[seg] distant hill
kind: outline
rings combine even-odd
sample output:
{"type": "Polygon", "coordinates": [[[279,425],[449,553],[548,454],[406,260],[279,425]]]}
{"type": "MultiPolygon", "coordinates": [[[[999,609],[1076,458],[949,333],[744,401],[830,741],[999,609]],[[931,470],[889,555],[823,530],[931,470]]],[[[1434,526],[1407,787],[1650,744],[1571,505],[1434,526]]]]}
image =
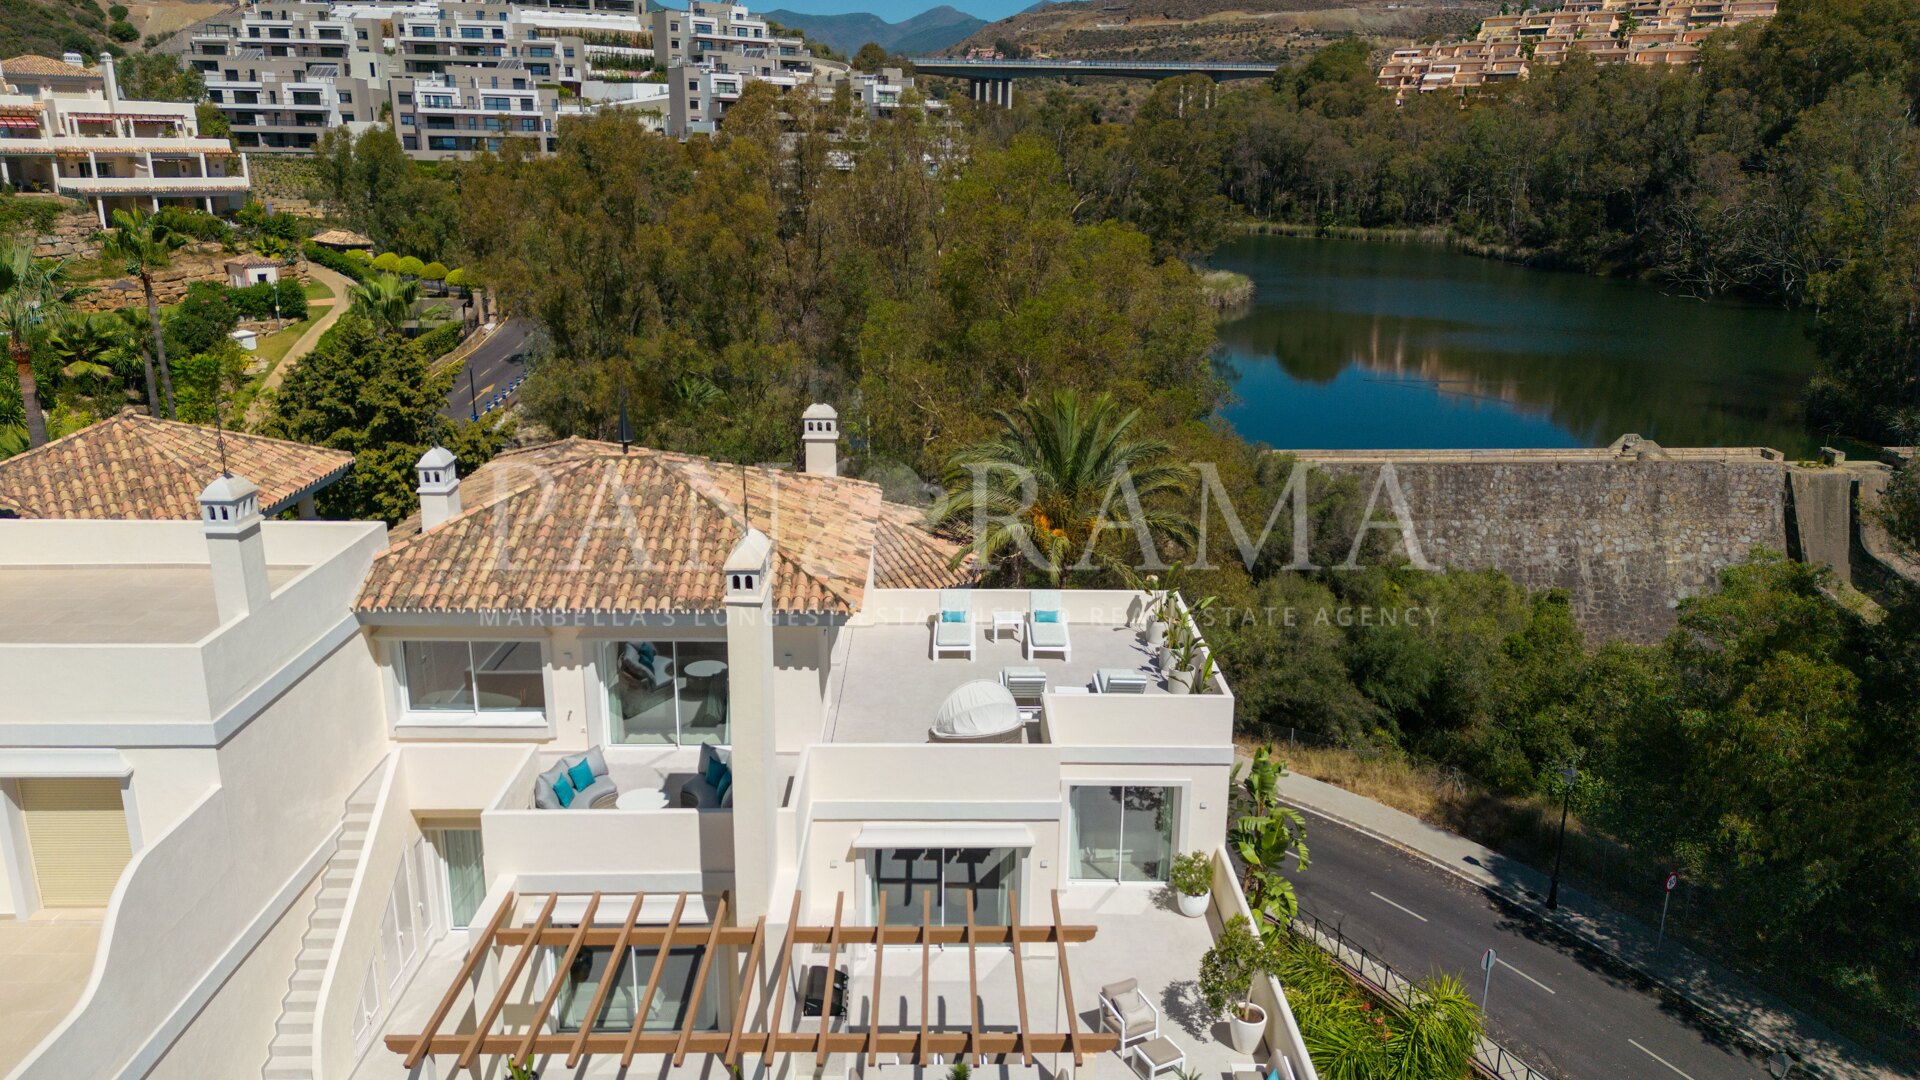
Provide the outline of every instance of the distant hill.
{"type": "Polygon", "coordinates": [[[942,51],[987,25],[985,21],[943,4],[899,23],[890,23],[871,13],[852,13],[836,15],[814,15],[779,9],[765,12],[765,17],[781,25],[802,31],[809,39],[825,43],[838,52],[849,56],[867,42],[876,42],[890,53],[909,55],[942,51]]]}
{"type": "Polygon", "coordinates": [[[1251,60],[1289,62],[1331,41],[1358,34],[1385,44],[1430,35],[1471,34],[1482,16],[1492,13],[1496,0],[1073,0],[1043,3],[983,27],[949,49],[992,48],[1003,42],[1031,55],[1062,58],[1251,60]]]}
{"type": "Polygon", "coordinates": [[[66,51],[79,51],[91,57],[105,46],[110,22],[102,5],[91,0],[0,0],[0,58],[24,54],[38,54],[57,59],[66,51]]]}

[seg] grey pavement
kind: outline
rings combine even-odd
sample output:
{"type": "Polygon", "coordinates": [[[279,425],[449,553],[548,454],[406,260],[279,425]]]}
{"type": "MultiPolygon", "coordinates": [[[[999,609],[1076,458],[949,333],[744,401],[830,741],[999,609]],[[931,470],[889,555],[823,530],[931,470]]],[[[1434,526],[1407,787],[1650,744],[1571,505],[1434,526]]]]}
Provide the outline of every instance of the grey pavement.
{"type": "Polygon", "coordinates": [[[1740,976],[1669,941],[1657,946],[1655,930],[1562,883],[1557,912],[1544,910],[1547,874],[1402,812],[1308,776],[1290,775],[1281,782],[1284,800],[1342,828],[1309,828],[1311,866],[1294,877],[1303,905],[1412,979],[1438,967],[1458,973],[1479,996],[1481,951],[1494,946],[1497,956],[1489,1018],[1493,1037],[1546,1071],[1565,1076],[1765,1077],[1765,1063],[1698,1024],[1667,997],[1677,996],[1752,1043],[1789,1051],[1801,1061],[1794,1075],[1889,1078],[1914,1075],[1874,1057],[1740,976]]]}
{"type": "Polygon", "coordinates": [[[469,420],[475,411],[484,413],[488,399],[498,392],[505,390],[514,379],[525,371],[524,348],[533,328],[527,321],[517,319],[508,321],[499,327],[467,356],[450,392],[442,414],[456,420],[469,420]]]}

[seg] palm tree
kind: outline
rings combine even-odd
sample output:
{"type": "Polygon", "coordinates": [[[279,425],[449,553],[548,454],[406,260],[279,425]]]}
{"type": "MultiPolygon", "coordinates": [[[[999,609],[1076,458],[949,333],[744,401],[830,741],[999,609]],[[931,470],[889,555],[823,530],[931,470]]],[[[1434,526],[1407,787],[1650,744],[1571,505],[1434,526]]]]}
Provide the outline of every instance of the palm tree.
{"type": "MultiPolygon", "coordinates": [[[[421,295],[421,282],[417,279],[404,278],[382,272],[351,288],[349,295],[352,309],[366,317],[383,336],[400,330],[406,322],[415,317],[413,310],[421,295]]],[[[435,305],[419,313],[421,318],[430,318],[445,311],[444,305],[435,305]]]]}
{"type": "Polygon", "coordinates": [[[1083,401],[1075,391],[1063,390],[1012,411],[996,410],[995,416],[1004,430],[996,440],[960,450],[948,461],[948,492],[931,511],[935,522],[974,522],[971,544],[955,561],[972,553],[983,566],[996,561],[1004,565],[1024,554],[1042,570],[1049,583],[1057,585],[1068,569],[1087,569],[1089,559],[1113,570],[1125,564],[1118,556],[1099,549],[1104,532],[1144,529],[1157,548],[1163,538],[1191,542],[1194,533],[1189,518],[1166,508],[1164,496],[1186,492],[1191,470],[1172,460],[1170,446],[1161,440],[1128,438],[1140,411],[1120,415],[1111,396],[1102,392],[1083,401]],[[1121,522],[1108,518],[1109,505],[1117,501],[1132,520],[1121,522]]]}
{"type": "Polygon", "coordinates": [[[67,305],[85,290],[67,284],[65,260],[35,260],[30,245],[16,241],[0,249],[0,332],[8,336],[10,356],[15,366],[29,447],[38,447],[48,441],[47,425],[31,363],[33,339],[41,328],[60,316],[67,305]]]}
{"type": "Polygon", "coordinates": [[[146,365],[146,385],[150,412],[158,413],[160,396],[156,393],[154,372],[156,360],[168,418],[175,418],[175,403],[158,305],[153,285],[153,271],[169,265],[172,252],[184,245],[187,240],[158,220],[138,211],[115,210],[112,215],[114,229],[106,236],[102,256],[121,262],[129,276],[137,276],[142,284],[155,348],[146,365]]]}

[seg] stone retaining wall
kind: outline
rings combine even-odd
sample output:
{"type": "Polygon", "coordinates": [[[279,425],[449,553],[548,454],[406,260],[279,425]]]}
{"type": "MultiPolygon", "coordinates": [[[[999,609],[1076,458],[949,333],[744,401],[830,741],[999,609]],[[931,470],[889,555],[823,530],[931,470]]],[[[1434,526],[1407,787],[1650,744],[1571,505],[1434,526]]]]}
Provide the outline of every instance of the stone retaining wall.
{"type": "MultiPolygon", "coordinates": [[[[1527,588],[1565,588],[1580,624],[1591,639],[1656,640],[1673,627],[1678,601],[1713,588],[1720,570],[1743,559],[1756,546],[1786,551],[1786,464],[1775,454],[1754,449],[1624,453],[1612,451],[1464,453],[1297,453],[1326,472],[1356,476],[1363,499],[1376,488],[1384,463],[1391,462],[1428,561],[1461,569],[1499,569],[1527,588]]],[[[1375,513],[1391,512],[1384,492],[1375,513]]]]}
{"type": "Polygon", "coordinates": [[[33,254],[37,258],[67,258],[81,260],[95,258],[102,248],[98,218],[91,209],[82,208],[64,213],[56,220],[52,230],[34,238],[33,254]]]}

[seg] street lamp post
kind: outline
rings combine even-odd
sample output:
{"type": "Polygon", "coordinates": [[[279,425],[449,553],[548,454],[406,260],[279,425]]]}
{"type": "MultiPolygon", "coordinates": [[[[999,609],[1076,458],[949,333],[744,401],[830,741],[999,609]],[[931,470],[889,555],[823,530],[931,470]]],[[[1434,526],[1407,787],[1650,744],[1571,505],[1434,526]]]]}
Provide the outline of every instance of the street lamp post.
{"type": "Polygon", "coordinates": [[[1561,776],[1564,782],[1563,795],[1563,810],[1557,838],[1554,864],[1545,906],[1548,911],[1557,910],[1559,881],[1560,877],[1566,824],[1570,803],[1571,793],[1579,775],[1577,768],[1569,762],[1561,771],[1561,776]]]}

